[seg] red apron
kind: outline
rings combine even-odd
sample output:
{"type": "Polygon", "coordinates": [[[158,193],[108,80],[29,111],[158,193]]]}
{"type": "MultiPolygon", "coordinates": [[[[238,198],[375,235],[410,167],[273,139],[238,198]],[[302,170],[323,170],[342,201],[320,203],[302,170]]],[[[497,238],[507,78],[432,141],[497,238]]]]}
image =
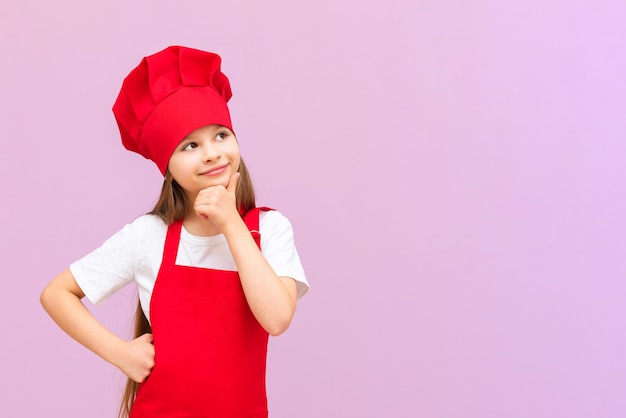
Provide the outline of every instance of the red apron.
{"type": "MultiPolygon", "coordinates": [[[[268,416],[265,383],[266,358],[268,334],[254,317],[247,303],[237,272],[174,265],[179,245],[182,220],[168,226],[162,263],[155,284],[150,304],[150,312],[155,351],[155,366],[147,380],[140,386],[129,418],[250,418],[264,418],[268,416]]],[[[254,208],[243,217],[260,249],[259,220],[259,208],[254,208]]]]}

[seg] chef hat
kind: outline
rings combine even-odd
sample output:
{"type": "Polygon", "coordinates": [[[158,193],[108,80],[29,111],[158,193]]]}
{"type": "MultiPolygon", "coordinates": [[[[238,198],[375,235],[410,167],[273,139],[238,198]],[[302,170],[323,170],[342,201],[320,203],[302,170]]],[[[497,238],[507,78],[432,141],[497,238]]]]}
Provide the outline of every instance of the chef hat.
{"type": "Polygon", "coordinates": [[[123,145],[129,150],[135,152],[154,162],[164,175],[171,155],[180,141],[195,129],[212,124],[219,124],[232,129],[227,103],[232,94],[228,78],[220,70],[221,58],[216,54],[180,46],[171,46],[144,59],[125,79],[113,108],[114,113],[121,135],[123,145]]]}

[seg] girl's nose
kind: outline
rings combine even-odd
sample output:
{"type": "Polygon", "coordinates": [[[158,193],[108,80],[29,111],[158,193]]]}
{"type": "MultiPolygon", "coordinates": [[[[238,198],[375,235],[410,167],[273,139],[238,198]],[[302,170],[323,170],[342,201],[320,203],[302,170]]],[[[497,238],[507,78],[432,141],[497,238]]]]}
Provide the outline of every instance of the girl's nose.
{"type": "Polygon", "coordinates": [[[206,162],[212,161],[217,159],[220,158],[221,154],[219,151],[218,147],[217,147],[212,144],[205,144],[203,148],[203,160],[206,162]]]}

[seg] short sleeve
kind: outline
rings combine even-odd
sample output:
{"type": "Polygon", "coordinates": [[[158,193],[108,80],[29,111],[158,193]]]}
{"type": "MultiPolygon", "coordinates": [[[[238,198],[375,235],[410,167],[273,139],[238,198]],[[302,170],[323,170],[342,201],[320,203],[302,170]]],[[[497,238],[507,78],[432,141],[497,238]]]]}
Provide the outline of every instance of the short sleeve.
{"type": "Polygon", "coordinates": [[[296,281],[298,298],[303,297],[308,291],[310,287],[304,272],[299,255],[296,248],[293,229],[291,223],[284,215],[277,211],[262,211],[260,217],[261,250],[264,256],[274,271],[279,276],[290,277],[296,281]]]}
{"type": "Polygon", "coordinates": [[[134,280],[135,272],[135,261],[139,229],[137,223],[131,223],[106,240],[103,245],[70,265],[70,269],[79,286],[89,300],[96,305],[100,304],[117,291],[134,280]]]}

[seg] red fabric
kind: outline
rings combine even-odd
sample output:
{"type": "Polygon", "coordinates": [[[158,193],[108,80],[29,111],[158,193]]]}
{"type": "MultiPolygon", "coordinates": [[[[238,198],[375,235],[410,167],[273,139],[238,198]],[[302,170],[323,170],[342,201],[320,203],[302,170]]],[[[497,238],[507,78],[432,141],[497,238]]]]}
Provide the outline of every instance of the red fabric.
{"type": "Polygon", "coordinates": [[[177,144],[192,131],[205,125],[218,124],[233,129],[227,104],[232,95],[229,79],[221,71],[221,59],[217,54],[180,46],[172,46],[145,58],[141,62],[125,79],[113,109],[120,132],[123,145],[128,149],[154,161],[164,175],[170,157],[177,144]]]}
{"type": "MultiPolygon", "coordinates": [[[[265,379],[268,334],[254,317],[246,301],[237,272],[216,270],[175,265],[182,223],[176,222],[168,227],[162,264],[153,291],[150,308],[155,350],[155,366],[147,380],[140,386],[129,418],[184,418],[267,418],[265,379]]],[[[258,231],[260,208],[254,208],[243,217],[258,246],[261,238],[258,231]]]]}

